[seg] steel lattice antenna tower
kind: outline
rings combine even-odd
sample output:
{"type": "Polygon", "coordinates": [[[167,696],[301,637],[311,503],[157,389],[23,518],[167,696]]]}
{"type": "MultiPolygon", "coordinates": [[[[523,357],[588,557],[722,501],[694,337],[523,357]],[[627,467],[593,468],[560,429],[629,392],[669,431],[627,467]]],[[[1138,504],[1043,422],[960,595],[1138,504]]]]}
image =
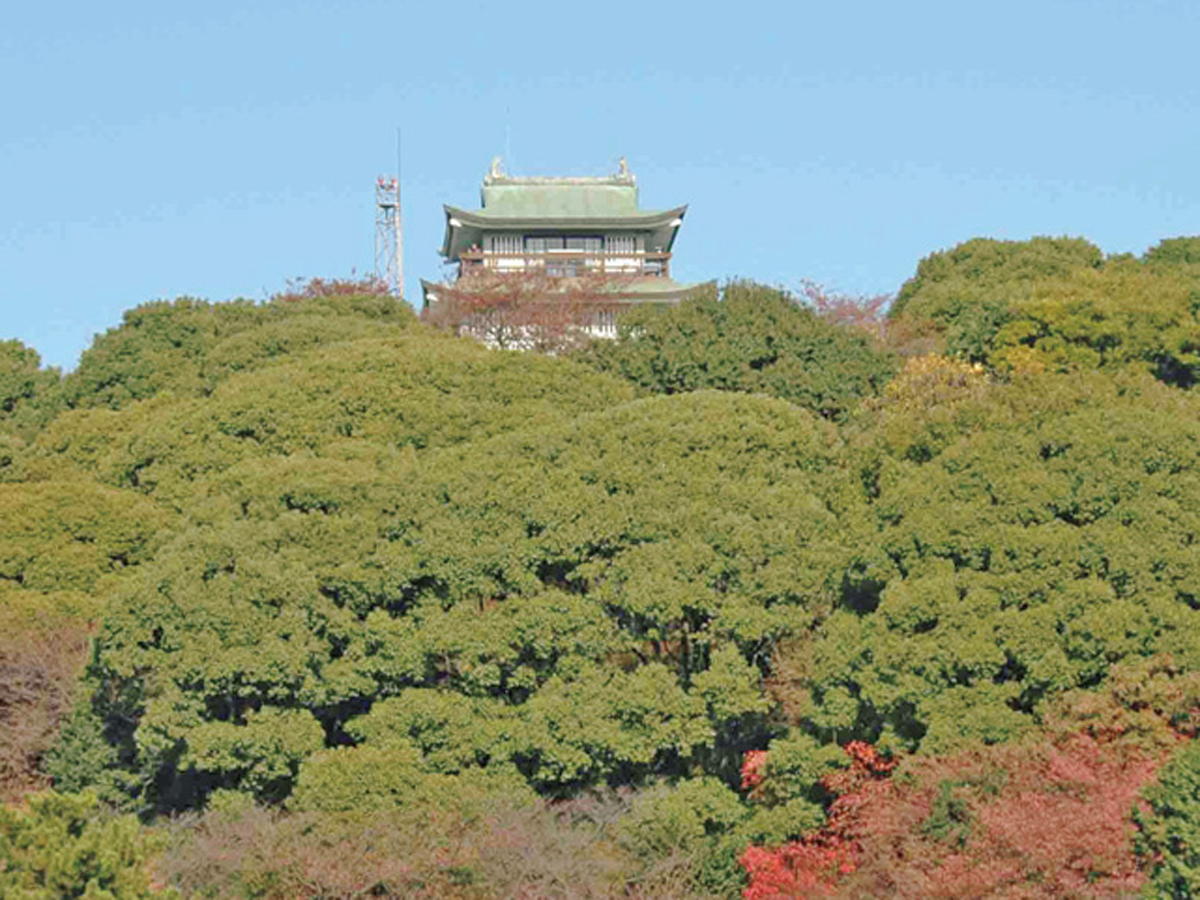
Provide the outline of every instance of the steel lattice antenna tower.
{"type": "Polygon", "coordinates": [[[382,176],[376,180],[375,277],[385,283],[389,293],[398,299],[403,300],[403,246],[399,180],[382,176]]]}

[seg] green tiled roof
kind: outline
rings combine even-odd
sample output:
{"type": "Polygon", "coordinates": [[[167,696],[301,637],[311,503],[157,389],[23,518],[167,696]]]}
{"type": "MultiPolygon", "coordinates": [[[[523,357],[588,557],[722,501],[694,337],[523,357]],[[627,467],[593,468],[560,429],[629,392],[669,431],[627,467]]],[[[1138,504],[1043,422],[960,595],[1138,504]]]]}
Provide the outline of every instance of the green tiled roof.
{"type": "Polygon", "coordinates": [[[482,189],[483,208],[476,214],[485,217],[535,219],[620,218],[630,215],[638,216],[636,184],[630,183],[616,183],[606,179],[588,183],[578,179],[508,179],[486,185],[482,189]]]}
{"type": "MultiPolygon", "coordinates": [[[[700,296],[716,289],[716,281],[697,283],[680,283],[668,278],[641,278],[615,282],[606,288],[612,299],[628,305],[651,304],[675,304],[690,298],[700,296]]],[[[424,297],[424,306],[429,307],[435,301],[439,293],[445,286],[432,282],[421,280],[424,297]]]]}
{"type": "Polygon", "coordinates": [[[649,296],[658,295],[683,297],[703,289],[713,286],[715,282],[691,283],[680,283],[665,277],[643,277],[626,282],[618,282],[614,288],[615,292],[624,295],[640,295],[649,296]]]}
{"type": "Polygon", "coordinates": [[[497,159],[484,180],[481,192],[482,209],[470,210],[448,205],[444,207],[447,225],[441,255],[453,261],[465,250],[480,243],[486,233],[512,232],[535,233],[593,234],[599,232],[638,232],[646,235],[646,249],[654,252],[669,251],[687,207],[682,206],[667,210],[642,210],[638,208],[638,191],[635,180],[622,159],[621,170],[616,174],[604,177],[516,177],[503,174],[497,159]]]}

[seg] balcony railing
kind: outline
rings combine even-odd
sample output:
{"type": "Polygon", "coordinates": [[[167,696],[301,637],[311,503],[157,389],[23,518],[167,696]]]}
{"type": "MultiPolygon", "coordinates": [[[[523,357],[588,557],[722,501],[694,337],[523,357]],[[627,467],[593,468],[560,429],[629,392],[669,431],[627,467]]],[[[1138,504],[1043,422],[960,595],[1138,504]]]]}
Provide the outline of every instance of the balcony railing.
{"type": "Polygon", "coordinates": [[[600,253],[572,250],[555,250],[539,253],[501,253],[471,250],[460,253],[459,278],[479,273],[534,272],[556,277],[576,277],[596,274],[638,276],[669,277],[670,252],[628,252],[600,253]]]}

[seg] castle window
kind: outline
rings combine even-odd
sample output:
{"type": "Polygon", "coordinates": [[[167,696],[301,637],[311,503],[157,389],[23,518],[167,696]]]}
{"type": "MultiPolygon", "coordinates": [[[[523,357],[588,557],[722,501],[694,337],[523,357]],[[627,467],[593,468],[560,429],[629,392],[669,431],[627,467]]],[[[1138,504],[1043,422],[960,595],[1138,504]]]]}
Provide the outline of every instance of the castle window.
{"type": "Polygon", "coordinates": [[[635,236],[630,234],[613,234],[606,237],[606,248],[609,253],[630,254],[634,253],[636,250],[635,236]]]}
{"type": "Polygon", "coordinates": [[[543,253],[563,249],[564,241],[561,236],[530,236],[525,239],[525,248],[526,252],[535,253],[543,253]]]}
{"type": "Polygon", "coordinates": [[[521,235],[501,234],[486,235],[484,239],[484,248],[486,252],[502,254],[520,254],[522,250],[522,239],[521,235]]]}
{"type": "Polygon", "coordinates": [[[596,236],[568,236],[565,240],[565,249],[597,254],[602,252],[604,244],[603,238],[596,236]]]}

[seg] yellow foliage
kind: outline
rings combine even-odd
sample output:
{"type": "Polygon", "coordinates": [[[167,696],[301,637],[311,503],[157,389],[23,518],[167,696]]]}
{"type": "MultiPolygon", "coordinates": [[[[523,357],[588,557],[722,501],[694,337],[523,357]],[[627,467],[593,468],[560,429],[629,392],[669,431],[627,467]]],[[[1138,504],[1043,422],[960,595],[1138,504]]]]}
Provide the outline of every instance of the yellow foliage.
{"type": "Polygon", "coordinates": [[[1001,348],[995,353],[994,360],[997,369],[1006,370],[1014,376],[1041,375],[1047,371],[1047,360],[1046,355],[1026,345],[1015,345],[1001,348]]]}
{"type": "Polygon", "coordinates": [[[900,373],[886,385],[882,399],[871,403],[874,407],[898,406],[904,409],[920,409],[938,406],[975,393],[978,388],[989,384],[992,380],[981,365],[934,354],[909,358],[900,373]]]}

